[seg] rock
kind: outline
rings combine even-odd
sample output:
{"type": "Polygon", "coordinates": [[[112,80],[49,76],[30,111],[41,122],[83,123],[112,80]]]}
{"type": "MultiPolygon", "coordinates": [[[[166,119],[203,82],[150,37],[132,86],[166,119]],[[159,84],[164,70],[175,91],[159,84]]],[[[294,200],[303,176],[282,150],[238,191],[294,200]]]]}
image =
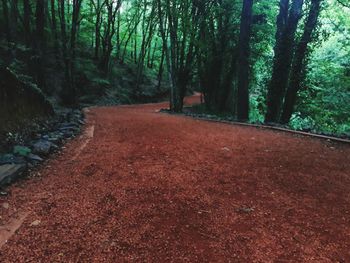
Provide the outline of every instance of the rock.
{"type": "Polygon", "coordinates": [[[78,128],[77,125],[72,123],[73,124],[69,124],[63,125],[59,128],[59,130],[64,132],[67,131],[79,132],[80,130],[79,126],[78,128]]]}
{"type": "Polygon", "coordinates": [[[255,209],[252,207],[242,207],[236,210],[239,212],[248,213],[254,212],[255,209]]]}
{"type": "Polygon", "coordinates": [[[73,136],[75,134],[71,131],[66,131],[63,133],[65,138],[69,138],[73,136]]]}
{"type": "Polygon", "coordinates": [[[60,144],[64,136],[64,133],[60,132],[53,132],[49,134],[48,137],[48,141],[56,144],[60,144]]]}
{"type": "Polygon", "coordinates": [[[4,191],[0,191],[0,196],[8,196],[8,192],[4,191]]]}
{"type": "Polygon", "coordinates": [[[34,162],[42,162],[43,160],[40,156],[33,154],[29,154],[27,157],[28,160],[34,162]]]}
{"type": "Polygon", "coordinates": [[[9,164],[21,164],[25,163],[25,159],[22,157],[18,157],[12,154],[7,154],[0,156],[0,165],[9,164]]]}
{"type": "Polygon", "coordinates": [[[79,126],[75,123],[73,122],[64,122],[66,123],[62,123],[60,127],[61,129],[65,129],[76,128],[79,126]]]}
{"type": "Polygon", "coordinates": [[[44,140],[41,139],[33,144],[33,151],[35,154],[39,154],[48,155],[50,152],[54,144],[48,141],[44,140]]]}
{"type": "Polygon", "coordinates": [[[36,220],[34,221],[29,225],[32,226],[37,226],[42,222],[40,220],[36,220]]]}
{"type": "Polygon", "coordinates": [[[12,182],[21,176],[26,169],[26,164],[6,164],[0,166],[0,185],[6,185],[12,182]]]}

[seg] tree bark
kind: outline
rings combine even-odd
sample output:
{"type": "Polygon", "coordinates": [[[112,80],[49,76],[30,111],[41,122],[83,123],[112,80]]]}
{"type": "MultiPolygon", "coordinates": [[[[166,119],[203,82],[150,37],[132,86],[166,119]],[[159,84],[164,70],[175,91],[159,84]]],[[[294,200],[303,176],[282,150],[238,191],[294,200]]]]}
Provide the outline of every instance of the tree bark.
{"type": "Polygon", "coordinates": [[[31,40],[31,27],[30,23],[31,9],[30,5],[29,0],[23,0],[23,25],[25,38],[25,42],[27,46],[30,46],[32,41],[31,40]]]}
{"type": "Polygon", "coordinates": [[[162,51],[161,58],[158,71],[158,80],[157,89],[159,90],[161,89],[161,85],[164,69],[163,71],[164,66],[164,62],[165,52],[164,46],[163,45],[162,51]]]}
{"type": "Polygon", "coordinates": [[[238,86],[237,93],[238,97],[237,104],[237,116],[239,121],[245,121],[249,119],[249,74],[250,68],[249,64],[250,50],[250,44],[252,21],[252,16],[253,0],[243,0],[243,6],[241,20],[239,40],[238,48],[239,52],[238,61],[238,86]]]}
{"type": "Polygon", "coordinates": [[[72,84],[72,80],[71,75],[72,74],[70,66],[71,65],[68,50],[67,39],[68,41],[66,26],[66,21],[65,2],[64,0],[60,0],[59,3],[59,14],[61,31],[61,35],[62,41],[61,40],[62,53],[64,64],[65,65],[64,70],[65,81],[63,87],[62,86],[61,97],[62,99],[64,104],[69,105],[75,104],[74,103],[74,98],[72,98],[71,93],[74,88],[72,84]]]}
{"type": "MultiPolygon", "coordinates": [[[[267,112],[265,118],[265,122],[278,122],[279,120],[283,98],[287,87],[291,65],[293,54],[293,50],[295,42],[295,34],[298,23],[301,17],[302,8],[303,4],[303,0],[293,0],[288,17],[287,24],[282,26],[278,25],[278,33],[276,41],[275,54],[272,74],[267,97],[267,112]]],[[[285,18],[286,6],[286,0],[281,0],[279,18],[285,18]]]]}
{"type": "Polygon", "coordinates": [[[299,91],[303,77],[303,70],[305,67],[305,60],[307,53],[308,44],[312,41],[312,35],[317,25],[318,18],[320,13],[321,5],[322,0],[312,0],[310,9],[307,20],[305,25],[303,34],[301,39],[297,46],[292,67],[289,85],[285,96],[282,114],[281,117],[280,122],[284,124],[288,123],[292,115],[297,96],[297,92],[299,91]]]}
{"type": "Polygon", "coordinates": [[[51,15],[52,29],[54,37],[54,48],[57,59],[59,55],[59,45],[58,41],[57,26],[56,12],[55,7],[55,0],[51,0],[51,15]]]}
{"type": "Polygon", "coordinates": [[[10,27],[9,18],[9,12],[8,7],[7,0],[2,0],[2,5],[4,20],[5,33],[8,44],[9,43],[12,41],[12,36],[10,27]]]}
{"type": "Polygon", "coordinates": [[[44,36],[45,28],[45,0],[37,0],[36,5],[36,20],[35,43],[35,48],[37,57],[36,70],[36,76],[37,84],[40,89],[44,91],[46,91],[45,82],[45,74],[44,61],[45,39],[45,34],[44,36]]]}
{"type": "Polygon", "coordinates": [[[18,8],[18,0],[10,0],[10,28],[12,32],[12,37],[15,39],[17,39],[18,35],[17,37],[18,30],[17,32],[18,24],[19,13],[18,8]]]}

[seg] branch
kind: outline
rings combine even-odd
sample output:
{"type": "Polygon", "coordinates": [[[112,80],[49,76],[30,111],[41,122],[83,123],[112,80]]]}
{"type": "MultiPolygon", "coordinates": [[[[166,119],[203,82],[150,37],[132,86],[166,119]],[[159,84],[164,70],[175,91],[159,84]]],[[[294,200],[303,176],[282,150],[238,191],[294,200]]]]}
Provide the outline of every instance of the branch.
{"type": "Polygon", "coordinates": [[[338,3],[344,7],[350,8],[350,4],[348,3],[347,5],[344,1],[346,0],[337,0],[338,3]]]}

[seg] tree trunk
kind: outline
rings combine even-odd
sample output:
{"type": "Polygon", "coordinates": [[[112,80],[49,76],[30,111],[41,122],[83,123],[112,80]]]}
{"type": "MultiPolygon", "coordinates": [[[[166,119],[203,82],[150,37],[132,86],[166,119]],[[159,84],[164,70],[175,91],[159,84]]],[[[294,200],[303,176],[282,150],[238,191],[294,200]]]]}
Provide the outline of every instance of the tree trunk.
{"type": "Polygon", "coordinates": [[[120,59],[121,53],[120,55],[121,49],[120,33],[121,19],[120,10],[118,10],[117,15],[117,22],[116,39],[116,55],[118,62],[120,59]]]}
{"type": "Polygon", "coordinates": [[[57,22],[56,15],[55,4],[55,0],[51,0],[51,14],[52,20],[51,18],[52,25],[52,29],[54,37],[54,48],[56,56],[58,59],[59,53],[59,47],[57,31],[57,22]]]}
{"type": "Polygon", "coordinates": [[[25,42],[27,46],[30,46],[31,44],[31,27],[30,23],[31,9],[30,5],[29,0],[23,0],[23,25],[25,38],[25,42]]]}
{"type": "Polygon", "coordinates": [[[78,27],[80,10],[82,2],[82,0],[73,0],[73,9],[72,14],[71,29],[70,48],[71,59],[71,63],[74,64],[75,59],[76,55],[76,40],[78,27]]]}
{"type": "Polygon", "coordinates": [[[95,30],[95,44],[94,57],[96,61],[97,61],[99,57],[100,41],[100,36],[101,18],[101,7],[100,0],[97,0],[97,4],[95,8],[96,10],[95,30]]]}
{"type": "Polygon", "coordinates": [[[15,40],[18,36],[17,37],[18,30],[17,32],[18,24],[19,13],[18,10],[18,0],[10,0],[10,28],[12,32],[12,36],[15,40]]]}
{"type": "Polygon", "coordinates": [[[66,29],[65,3],[65,1],[59,1],[59,14],[61,31],[61,35],[62,41],[61,40],[62,53],[64,64],[65,65],[64,70],[65,81],[63,87],[62,86],[61,97],[62,99],[64,104],[69,105],[73,104],[73,101],[71,95],[71,90],[73,89],[71,80],[71,76],[70,59],[68,53],[67,38],[68,40],[66,29]]]}
{"type": "Polygon", "coordinates": [[[243,6],[241,20],[239,40],[238,48],[239,52],[238,61],[238,86],[237,93],[238,97],[237,104],[237,116],[239,121],[245,121],[249,119],[249,74],[250,68],[249,64],[250,50],[250,44],[252,20],[252,14],[253,0],[243,0],[243,6]]]}
{"type": "MultiPolygon", "coordinates": [[[[157,40],[156,43],[155,42],[153,50],[149,64],[149,68],[150,68],[152,69],[154,65],[155,55],[155,53],[158,48],[157,44],[158,44],[157,40]]],[[[162,52],[163,54],[163,51],[162,52]]]]}
{"type": "Polygon", "coordinates": [[[36,71],[36,76],[37,84],[40,89],[44,91],[46,91],[45,82],[45,73],[44,62],[45,38],[45,34],[44,36],[45,28],[45,5],[44,0],[37,0],[36,5],[36,21],[35,42],[35,48],[37,56],[36,71]]]}
{"type": "Polygon", "coordinates": [[[161,85],[163,74],[164,63],[165,51],[164,47],[163,45],[162,51],[160,63],[158,73],[158,79],[157,90],[160,90],[161,89],[161,85]]]}
{"type": "Polygon", "coordinates": [[[2,5],[4,20],[5,33],[8,44],[9,43],[12,41],[12,37],[11,32],[9,20],[9,12],[8,7],[7,0],[2,0],[2,5]]]}
{"type": "MultiPolygon", "coordinates": [[[[291,65],[292,60],[296,29],[302,13],[303,0],[293,0],[288,17],[288,23],[284,26],[278,25],[278,32],[280,31],[278,38],[276,41],[275,54],[272,74],[267,97],[267,112],[265,118],[265,122],[278,122],[279,120],[283,98],[287,87],[291,65]]],[[[286,0],[281,0],[279,17],[285,17],[286,7],[286,0]]]]}
{"type": "Polygon", "coordinates": [[[136,65],[137,61],[137,27],[136,30],[134,32],[134,62],[136,65]]]}
{"type": "MultiPolygon", "coordinates": [[[[173,107],[174,88],[173,77],[173,73],[171,64],[170,59],[170,53],[168,47],[167,41],[168,37],[166,32],[165,29],[166,22],[163,17],[164,12],[163,12],[161,4],[161,0],[157,0],[157,4],[159,23],[159,27],[162,39],[163,44],[163,48],[165,55],[167,69],[168,73],[168,77],[170,90],[170,109],[174,108],[173,107]]],[[[166,17],[165,20],[167,20],[166,17]]]]}
{"type": "Polygon", "coordinates": [[[322,0],[312,0],[310,9],[308,17],[305,26],[302,38],[301,39],[297,46],[291,72],[290,80],[288,88],[285,97],[283,109],[281,117],[280,122],[284,124],[288,123],[292,115],[297,96],[297,92],[299,91],[301,83],[303,79],[303,72],[305,60],[307,53],[308,44],[312,41],[312,34],[315,30],[320,12],[322,0]]]}

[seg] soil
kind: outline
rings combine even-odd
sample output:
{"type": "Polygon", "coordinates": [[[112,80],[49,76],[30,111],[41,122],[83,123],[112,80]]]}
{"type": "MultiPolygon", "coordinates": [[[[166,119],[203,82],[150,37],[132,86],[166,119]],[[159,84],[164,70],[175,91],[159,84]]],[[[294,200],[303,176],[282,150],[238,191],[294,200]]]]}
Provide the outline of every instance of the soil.
{"type": "MultiPolygon", "coordinates": [[[[348,144],[333,143],[318,139],[274,131],[202,121],[176,115],[159,114],[158,110],[167,104],[151,104],[147,105],[92,108],[86,111],[87,123],[83,134],[68,143],[63,151],[25,181],[21,181],[7,189],[0,199],[0,262],[350,262],[350,148],[348,144]]],[[[188,98],[187,103],[196,103],[199,97],[188,98]]]]}

